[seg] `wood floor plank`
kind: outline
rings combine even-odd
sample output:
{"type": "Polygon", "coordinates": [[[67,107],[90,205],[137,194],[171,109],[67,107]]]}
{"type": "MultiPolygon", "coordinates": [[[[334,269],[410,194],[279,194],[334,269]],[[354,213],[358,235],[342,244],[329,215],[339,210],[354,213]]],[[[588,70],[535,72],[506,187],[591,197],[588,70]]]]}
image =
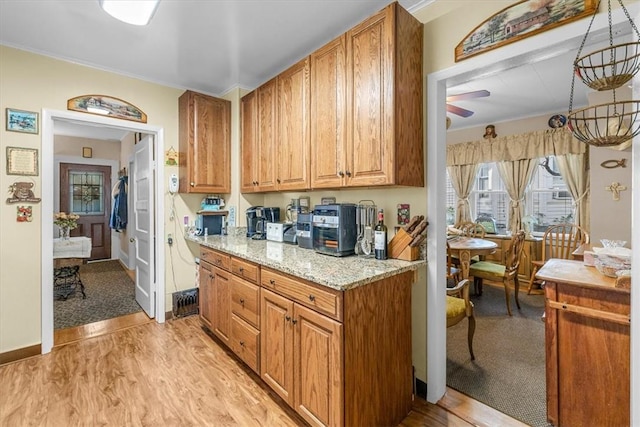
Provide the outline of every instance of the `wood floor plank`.
{"type": "MultiPolygon", "coordinates": [[[[0,426],[19,426],[104,425],[108,426],[191,425],[242,426],[298,426],[306,423],[252,371],[202,328],[198,316],[170,320],[163,324],[148,322],[109,333],[56,346],[50,354],[30,358],[0,366],[0,426]]],[[[476,406],[465,396],[448,391],[446,398],[436,406],[416,397],[411,412],[400,425],[404,427],[428,426],[519,425],[513,420],[489,409],[476,406]]]]}

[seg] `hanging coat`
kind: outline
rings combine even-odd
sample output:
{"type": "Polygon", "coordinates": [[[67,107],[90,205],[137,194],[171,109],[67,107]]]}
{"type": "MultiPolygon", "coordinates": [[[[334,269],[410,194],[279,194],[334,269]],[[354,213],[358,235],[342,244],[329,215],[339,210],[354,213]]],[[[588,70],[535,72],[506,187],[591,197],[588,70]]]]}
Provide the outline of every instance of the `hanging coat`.
{"type": "Polygon", "coordinates": [[[119,180],[114,189],[114,201],[110,221],[110,228],[111,228],[118,232],[125,230],[126,228],[128,217],[127,194],[127,189],[128,177],[123,175],[119,180]]]}

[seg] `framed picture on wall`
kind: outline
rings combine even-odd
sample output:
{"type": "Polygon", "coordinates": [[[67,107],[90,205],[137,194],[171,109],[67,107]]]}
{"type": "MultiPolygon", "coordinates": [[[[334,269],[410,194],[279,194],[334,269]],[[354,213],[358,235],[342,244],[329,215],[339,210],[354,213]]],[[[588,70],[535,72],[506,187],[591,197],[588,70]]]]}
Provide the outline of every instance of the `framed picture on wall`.
{"type": "Polygon", "coordinates": [[[37,134],[39,133],[39,114],[35,112],[19,110],[10,108],[6,108],[6,130],[9,131],[26,133],[37,134]]]}
{"type": "Polygon", "coordinates": [[[7,167],[6,173],[9,175],[38,176],[38,149],[33,149],[18,147],[6,147],[7,167]]]}

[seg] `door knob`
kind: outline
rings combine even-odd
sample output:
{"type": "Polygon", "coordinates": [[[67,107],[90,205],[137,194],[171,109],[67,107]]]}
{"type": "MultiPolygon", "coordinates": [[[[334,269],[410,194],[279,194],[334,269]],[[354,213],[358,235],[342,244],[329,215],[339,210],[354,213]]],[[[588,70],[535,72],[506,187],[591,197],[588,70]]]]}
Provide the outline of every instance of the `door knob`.
{"type": "Polygon", "coordinates": [[[135,238],[131,238],[128,240],[132,243],[135,242],[135,238]]]}

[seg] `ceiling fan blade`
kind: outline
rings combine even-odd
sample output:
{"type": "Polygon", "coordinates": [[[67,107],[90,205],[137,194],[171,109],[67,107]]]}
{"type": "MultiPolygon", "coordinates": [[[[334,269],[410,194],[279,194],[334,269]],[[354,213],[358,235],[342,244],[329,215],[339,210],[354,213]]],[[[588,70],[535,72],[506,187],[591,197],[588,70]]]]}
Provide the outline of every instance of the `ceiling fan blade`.
{"type": "Polygon", "coordinates": [[[462,117],[468,117],[473,116],[474,112],[463,108],[448,104],[446,106],[447,111],[462,117]]]}
{"type": "Polygon", "coordinates": [[[476,91],[473,91],[459,94],[455,95],[447,96],[447,102],[455,101],[472,99],[477,98],[490,96],[490,92],[486,90],[480,90],[476,91]]]}

